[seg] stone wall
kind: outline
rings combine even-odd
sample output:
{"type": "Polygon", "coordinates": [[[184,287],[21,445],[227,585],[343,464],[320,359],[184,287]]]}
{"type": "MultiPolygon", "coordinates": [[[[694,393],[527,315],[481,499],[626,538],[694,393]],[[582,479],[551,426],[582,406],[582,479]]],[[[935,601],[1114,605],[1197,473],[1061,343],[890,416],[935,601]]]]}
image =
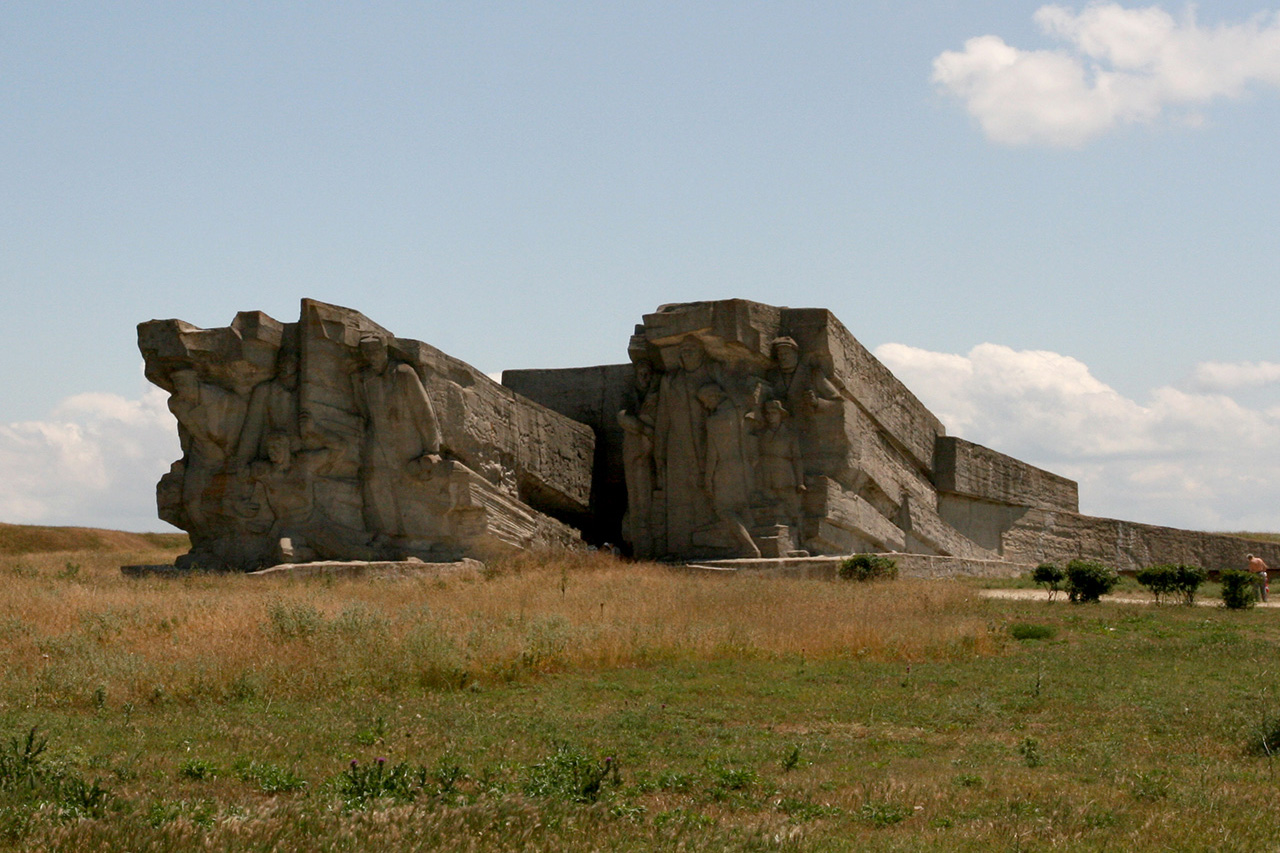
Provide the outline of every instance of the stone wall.
{"type": "Polygon", "coordinates": [[[1042,509],[1030,509],[1003,535],[1002,554],[1005,559],[1032,564],[1049,561],[1062,564],[1076,558],[1098,560],[1121,570],[1136,570],[1150,565],[1186,563],[1213,570],[1246,567],[1245,554],[1251,553],[1262,557],[1270,566],[1280,566],[1280,543],[1267,543],[1225,535],[1205,533],[1042,509]]]}

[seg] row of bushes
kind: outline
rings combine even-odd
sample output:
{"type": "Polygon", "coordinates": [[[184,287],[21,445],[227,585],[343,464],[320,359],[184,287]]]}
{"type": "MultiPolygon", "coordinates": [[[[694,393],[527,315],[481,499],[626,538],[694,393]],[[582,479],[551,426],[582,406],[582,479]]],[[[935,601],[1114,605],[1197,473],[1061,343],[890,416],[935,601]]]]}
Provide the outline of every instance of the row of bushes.
{"type": "MultiPolygon", "coordinates": [[[[1041,564],[1032,572],[1032,579],[1047,590],[1051,600],[1058,591],[1065,590],[1071,602],[1097,602],[1101,596],[1110,592],[1119,583],[1119,575],[1114,569],[1099,562],[1076,559],[1069,562],[1065,570],[1052,563],[1041,564]]],[[[1134,575],[1138,583],[1151,591],[1158,604],[1173,598],[1188,606],[1194,604],[1196,593],[1207,578],[1206,570],[1198,566],[1182,564],[1161,564],[1143,568],[1134,575]]],[[[1220,573],[1223,603],[1228,609],[1243,609],[1251,606],[1258,600],[1257,580],[1252,573],[1240,570],[1225,570],[1220,573]]]]}

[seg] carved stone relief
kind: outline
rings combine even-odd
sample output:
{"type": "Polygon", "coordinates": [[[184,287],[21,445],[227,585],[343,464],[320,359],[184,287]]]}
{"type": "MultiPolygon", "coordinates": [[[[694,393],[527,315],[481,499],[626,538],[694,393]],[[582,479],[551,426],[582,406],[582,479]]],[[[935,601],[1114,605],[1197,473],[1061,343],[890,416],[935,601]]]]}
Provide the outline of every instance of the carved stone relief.
{"type": "Polygon", "coordinates": [[[469,366],[417,342],[398,339],[357,312],[304,299],[300,324],[279,324],[262,314],[241,314],[230,327],[205,331],[178,321],[153,321],[139,325],[139,342],[150,378],[171,393],[169,406],[177,420],[183,455],[156,488],[161,517],[190,533],[192,549],[179,566],[247,570],[277,563],[317,560],[453,559],[515,548],[581,542],[577,532],[524,501],[558,512],[586,511],[593,441],[589,430],[502,388],[469,366]],[[456,422],[441,424],[441,410],[456,422]]]}

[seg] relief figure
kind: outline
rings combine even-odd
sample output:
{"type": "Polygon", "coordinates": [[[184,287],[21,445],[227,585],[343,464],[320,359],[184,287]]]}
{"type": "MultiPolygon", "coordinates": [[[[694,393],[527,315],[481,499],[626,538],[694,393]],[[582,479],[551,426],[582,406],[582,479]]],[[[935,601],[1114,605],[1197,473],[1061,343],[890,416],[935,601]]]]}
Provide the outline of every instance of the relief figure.
{"type": "Polygon", "coordinates": [[[710,494],[716,516],[734,541],[739,552],[749,556],[759,557],[760,553],[747,528],[751,500],[753,459],[746,431],[746,420],[721,387],[715,384],[706,384],[698,392],[698,399],[706,411],[706,463],[703,488],[710,494]]]}
{"type": "Polygon", "coordinates": [[[618,413],[618,421],[623,430],[623,462],[627,496],[627,508],[623,523],[624,539],[631,544],[635,554],[653,556],[652,518],[652,501],[655,484],[654,463],[654,434],[658,396],[656,392],[652,365],[646,359],[634,363],[634,379],[632,393],[625,408],[618,413]]]}
{"type": "Polygon", "coordinates": [[[405,537],[407,530],[408,492],[416,487],[419,480],[428,476],[440,457],[441,433],[433,406],[413,366],[389,360],[386,340],[368,335],[358,343],[362,367],[352,378],[357,411],[364,421],[364,432],[361,449],[360,474],[364,498],[364,516],[369,530],[386,538],[405,537]]]}
{"type": "Polygon", "coordinates": [[[244,421],[246,405],[242,397],[215,384],[201,381],[195,369],[186,368],[172,372],[174,390],[167,405],[177,420],[182,452],[182,507],[194,531],[208,529],[209,517],[223,511],[221,495],[211,496],[217,475],[227,468],[244,421]]]}
{"type": "Polygon", "coordinates": [[[676,555],[687,553],[692,549],[694,531],[712,522],[715,517],[704,490],[706,455],[706,410],[697,398],[698,389],[715,379],[702,342],[690,334],[679,344],[679,365],[661,378],[655,416],[654,459],[658,488],[664,491],[666,511],[666,551],[676,555]]]}
{"type": "Polygon", "coordinates": [[[803,464],[798,436],[787,419],[788,414],[782,402],[776,399],[767,401],[764,405],[765,423],[758,434],[759,449],[758,478],[759,487],[773,505],[779,509],[783,520],[775,518],[775,522],[790,525],[798,543],[802,535],[802,511],[801,496],[806,490],[803,464]]]}

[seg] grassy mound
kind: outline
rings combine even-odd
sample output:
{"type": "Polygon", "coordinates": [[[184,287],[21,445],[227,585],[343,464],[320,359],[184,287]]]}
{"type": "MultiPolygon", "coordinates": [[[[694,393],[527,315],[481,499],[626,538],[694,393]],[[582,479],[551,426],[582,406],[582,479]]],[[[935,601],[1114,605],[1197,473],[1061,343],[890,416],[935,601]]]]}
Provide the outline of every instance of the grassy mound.
{"type": "Polygon", "coordinates": [[[105,552],[184,548],[189,545],[185,533],[136,533],[81,527],[56,527],[0,523],[0,555],[11,556],[67,551],[105,552]]]}

